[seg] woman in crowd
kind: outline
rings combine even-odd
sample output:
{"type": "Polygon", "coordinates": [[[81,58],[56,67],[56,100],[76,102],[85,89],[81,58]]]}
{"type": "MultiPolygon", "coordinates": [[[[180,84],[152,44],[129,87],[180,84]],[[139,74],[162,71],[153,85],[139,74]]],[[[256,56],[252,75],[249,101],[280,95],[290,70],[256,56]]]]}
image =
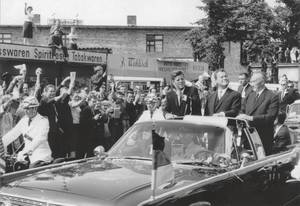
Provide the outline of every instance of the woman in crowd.
{"type": "Polygon", "coordinates": [[[33,37],[33,27],[35,26],[33,22],[34,14],[33,16],[33,12],[32,14],[33,8],[31,6],[27,6],[27,3],[25,3],[25,19],[23,27],[23,43],[27,45],[29,44],[29,39],[32,39],[33,37]]]}

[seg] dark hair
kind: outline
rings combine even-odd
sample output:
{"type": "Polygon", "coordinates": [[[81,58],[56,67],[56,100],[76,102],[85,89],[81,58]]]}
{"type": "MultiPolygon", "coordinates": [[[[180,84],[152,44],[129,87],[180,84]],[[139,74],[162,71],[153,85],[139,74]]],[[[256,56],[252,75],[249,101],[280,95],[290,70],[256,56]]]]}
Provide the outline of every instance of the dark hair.
{"type": "Polygon", "coordinates": [[[277,120],[279,124],[283,124],[285,120],[287,115],[286,114],[285,112],[279,112],[277,118],[277,120]]]}
{"type": "Polygon", "coordinates": [[[55,89],[55,86],[53,84],[50,84],[46,85],[46,87],[44,89],[45,92],[49,92],[47,91],[51,88],[55,89]]]}
{"type": "Polygon", "coordinates": [[[171,79],[174,80],[177,76],[184,75],[183,71],[179,70],[178,71],[174,71],[171,75],[171,79]]]}
{"type": "Polygon", "coordinates": [[[248,73],[244,72],[240,73],[239,76],[240,76],[244,75],[246,78],[250,78],[249,77],[248,73]]]}

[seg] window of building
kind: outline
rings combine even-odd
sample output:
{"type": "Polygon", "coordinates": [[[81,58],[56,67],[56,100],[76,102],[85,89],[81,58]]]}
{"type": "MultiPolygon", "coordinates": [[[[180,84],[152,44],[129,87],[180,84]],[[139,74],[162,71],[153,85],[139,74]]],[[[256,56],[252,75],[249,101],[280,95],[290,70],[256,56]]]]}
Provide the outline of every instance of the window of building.
{"type": "Polygon", "coordinates": [[[163,52],[163,35],[147,34],[146,37],[146,52],[163,52]]]}
{"type": "Polygon", "coordinates": [[[0,33],[0,43],[12,43],[12,34],[10,33],[0,33]]]}

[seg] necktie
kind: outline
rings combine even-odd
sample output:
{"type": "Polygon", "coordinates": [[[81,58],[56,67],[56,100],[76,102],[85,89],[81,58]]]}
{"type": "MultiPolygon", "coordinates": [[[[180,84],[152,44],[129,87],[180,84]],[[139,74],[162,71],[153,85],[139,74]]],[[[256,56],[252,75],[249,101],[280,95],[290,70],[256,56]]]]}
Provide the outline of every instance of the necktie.
{"type": "Polygon", "coordinates": [[[32,121],[31,117],[28,121],[28,125],[29,127],[32,121]]]}
{"type": "Polygon", "coordinates": [[[259,93],[256,93],[255,102],[257,102],[259,98],[259,93]]]}
{"type": "Polygon", "coordinates": [[[281,95],[281,99],[282,101],[285,95],[285,90],[283,90],[281,95]]]}
{"type": "Polygon", "coordinates": [[[223,91],[221,90],[218,91],[218,95],[219,101],[221,99],[223,95],[223,91]]]}

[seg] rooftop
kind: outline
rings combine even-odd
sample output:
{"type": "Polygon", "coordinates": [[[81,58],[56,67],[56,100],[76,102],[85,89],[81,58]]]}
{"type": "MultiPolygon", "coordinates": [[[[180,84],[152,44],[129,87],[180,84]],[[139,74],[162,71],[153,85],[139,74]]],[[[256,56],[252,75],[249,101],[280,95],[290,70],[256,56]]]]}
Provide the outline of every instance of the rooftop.
{"type": "MultiPolygon", "coordinates": [[[[89,29],[120,29],[139,30],[181,30],[189,30],[194,28],[196,27],[178,26],[139,26],[115,25],[77,25],[76,28],[89,29]]],[[[0,25],[0,27],[15,28],[21,28],[24,26],[22,25],[0,25]]],[[[50,25],[37,25],[38,28],[49,28],[52,26],[50,25]]],[[[68,28],[72,26],[67,26],[64,25],[62,26],[68,28]]]]}

